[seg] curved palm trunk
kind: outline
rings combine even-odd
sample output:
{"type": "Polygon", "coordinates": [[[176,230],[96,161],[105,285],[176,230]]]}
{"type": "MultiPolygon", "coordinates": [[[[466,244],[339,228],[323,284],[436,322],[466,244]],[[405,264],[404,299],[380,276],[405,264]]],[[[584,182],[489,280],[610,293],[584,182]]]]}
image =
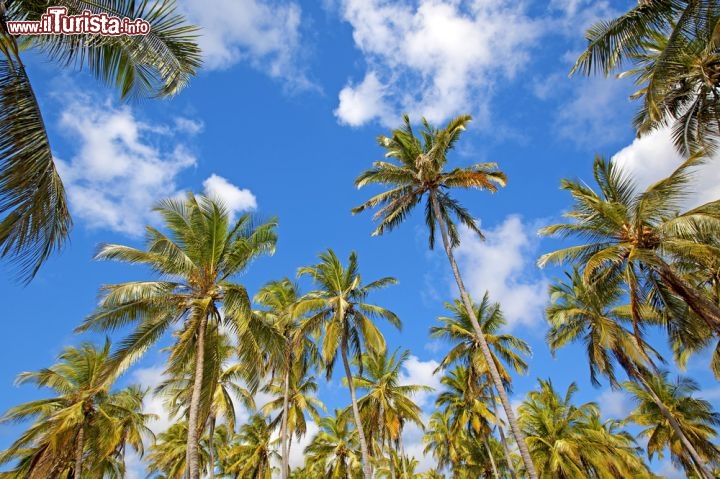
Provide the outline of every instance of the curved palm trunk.
{"type": "Polygon", "coordinates": [[[486,435],[483,438],[484,445],[488,454],[489,459],[493,473],[494,478],[496,479],[500,479],[499,473],[496,464],[486,435]]]}
{"type": "Polygon", "coordinates": [[[83,462],[84,440],[85,431],[84,424],[81,424],[77,439],[75,457],[74,475],[74,479],[81,479],[82,475],[83,462]]]}
{"type": "Polygon", "coordinates": [[[205,344],[205,335],[207,323],[207,314],[203,313],[198,329],[195,371],[193,381],[193,387],[189,410],[186,460],[188,479],[200,479],[198,444],[198,418],[203,376],[205,344]]]}
{"type": "Polygon", "coordinates": [[[211,414],[209,422],[209,437],[208,441],[209,457],[210,468],[209,477],[210,479],[214,479],[215,475],[215,461],[214,438],[215,426],[216,422],[216,418],[214,414],[211,414]]]}
{"type": "Polygon", "coordinates": [[[657,267],[661,279],[669,286],[672,291],[683,299],[691,310],[704,320],[709,327],[717,333],[720,333],[720,307],[687,282],[673,270],[671,266],[662,261],[660,261],[657,267]]]}
{"type": "Polygon", "coordinates": [[[525,437],[520,428],[506,393],[496,366],[494,362],[484,334],[479,324],[453,254],[445,224],[441,220],[442,216],[434,192],[431,192],[430,197],[436,218],[440,228],[444,247],[460,293],[461,299],[471,321],[474,330],[478,337],[482,353],[487,365],[490,376],[497,391],[509,422],[513,434],[515,438],[528,475],[529,479],[539,479],[525,441],[525,437]]]}
{"type": "Polygon", "coordinates": [[[289,400],[290,378],[290,368],[293,366],[290,364],[289,345],[287,345],[288,349],[285,360],[283,403],[280,438],[281,444],[282,463],[281,466],[281,479],[287,479],[289,474],[289,456],[288,429],[289,400]]]}
{"type": "Polygon", "coordinates": [[[713,479],[714,477],[706,467],[695,448],[690,442],[682,430],[679,424],[666,407],[662,401],[652,388],[642,376],[642,374],[638,374],[637,377],[643,387],[648,393],[659,409],[661,413],[668,421],[671,427],[680,440],[683,446],[690,456],[693,462],[703,478],[708,479],[713,479]]]}
{"type": "Polygon", "coordinates": [[[368,447],[361,420],[356,397],[355,387],[353,383],[352,376],[347,356],[347,338],[343,337],[341,347],[341,355],[350,391],[352,407],[360,444],[362,460],[362,466],[364,479],[373,479],[372,466],[369,459],[368,447]]]}

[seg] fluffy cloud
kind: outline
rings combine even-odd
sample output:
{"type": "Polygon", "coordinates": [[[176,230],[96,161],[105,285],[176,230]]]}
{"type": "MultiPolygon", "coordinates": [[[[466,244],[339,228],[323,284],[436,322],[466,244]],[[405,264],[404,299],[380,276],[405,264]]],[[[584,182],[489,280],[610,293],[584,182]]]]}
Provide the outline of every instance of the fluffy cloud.
{"type": "Polygon", "coordinates": [[[386,124],[396,122],[399,111],[408,111],[413,117],[424,115],[432,122],[439,122],[461,111],[470,111],[477,116],[487,118],[488,103],[493,87],[498,80],[511,78],[527,63],[529,52],[542,31],[542,25],[528,17],[519,3],[507,1],[489,2],[481,0],[470,2],[427,0],[399,3],[382,0],[345,0],[341,7],[342,18],[352,26],[355,45],[364,55],[368,69],[363,81],[357,84],[350,83],[340,92],[339,105],[335,112],[340,122],[352,125],[358,125],[377,119],[386,124]]]}
{"type": "MultiPolygon", "coordinates": [[[[674,171],[683,161],[675,150],[671,139],[669,127],[655,131],[636,140],[613,156],[613,161],[634,178],[640,191],[653,183],[666,177],[674,171]]],[[[689,195],[686,200],[687,206],[692,207],[720,198],[720,170],[718,166],[719,159],[717,155],[693,171],[693,184],[689,195]]]]}
{"type": "Polygon", "coordinates": [[[217,198],[230,210],[233,215],[241,211],[254,210],[257,206],[256,198],[250,190],[246,189],[241,189],[234,185],[224,178],[215,174],[213,174],[203,182],[205,196],[217,198]]]}
{"type": "Polygon", "coordinates": [[[404,364],[400,379],[400,385],[419,385],[432,387],[435,390],[431,392],[420,392],[414,395],[413,400],[421,407],[427,407],[431,405],[441,387],[440,381],[441,376],[433,373],[440,363],[434,360],[422,361],[417,356],[410,355],[404,364]]]}
{"type": "Polygon", "coordinates": [[[175,141],[175,130],[165,125],[150,125],[139,120],[129,106],[116,106],[109,102],[99,103],[92,97],[75,94],[74,99],[65,104],[60,120],[60,125],[68,136],[72,137],[78,149],[66,160],[57,160],[58,166],[66,188],[74,215],[84,220],[88,226],[95,228],[101,227],[128,234],[136,235],[142,232],[144,225],[152,220],[151,206],[159,199],[176,195],[176,178],[184,170],[196,164],[196,159],[184,145],[175,141]]]}
{"type": "Polygon", "coordinates": [[[465,229],[461,230],[461,243],[456,252],[460,268],[467,287],[474,300],[479,301],[487,290],[492,301],[500,302],[507,322],[507,328],[511,329],[520,324],[530,325],[535,324],[542,315],[543,307],[547,299],[547,283],[545,279],[535,277],[529,272],[533,269],[536,255],[536,241],[533,237],[537,228],[523,223],[520,217],[512,215],[495,228],[483,231],[487,240],[481,241],[471,232],[465,229]]]}
{"type": "Polygon", "coordinates": [[[307,88],[312,87],[299,66],[298,59],[301,55],[301,39],[300,28],[302,15],[300,6],[294,2],[283,3],[260,0],[215,0],[210,8],[206,2],[201,0],[184,0],[178,6],[186,14],[189,20],[202,28],[199,43],[204,55],[204,67],[212,69],[226,69],[240,62],[247,62],[257,69],[274,78],[282,79],[296,88],[307,88]]]}

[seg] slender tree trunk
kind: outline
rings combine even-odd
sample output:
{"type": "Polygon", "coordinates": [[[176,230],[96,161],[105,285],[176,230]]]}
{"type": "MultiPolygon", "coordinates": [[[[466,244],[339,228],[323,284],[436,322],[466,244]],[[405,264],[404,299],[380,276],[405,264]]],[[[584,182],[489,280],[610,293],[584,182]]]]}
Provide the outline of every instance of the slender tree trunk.
{"type": "Polygon", "coordinates": [[[74,479],[81,479],[82,475],[83,461],[84,444],[85,428],[83,422],[78,433],[76,446],[75,457],[74,475],[74,479]]]}
{"type": "Polygon", "coordinates": [[[198,420],[203,376],[205,343],[205,337],[207,322],[207,314],[203,312],[198,329],[196,351],[196,361],[193,382],[193,387],[189,410],[186,461],[188,479],[200,479],[199,460],[198,444],[199,440],[198,435],[198,420]]]}
{"type": "Polygon", "coordinates": [[[489,459],[493,473],[494,478],[496,479],[500,479],[499,473],[494,459],[493,454],[488,441],[487,436],[484,436],[483,439],[484,445],[488,454],[489,459]]]}
{"type": "Polygon", "coordinates": [[[398,444],[400,445],[401,459],[401,463],[403,471],[403,479],[409,479],[407,471],[406,463],[405,459],[406,457],[404,447],[404,443],[403,445],[401,437],[402,433],[402,428],[398,437],[398,444]]]}
{"type": "Polygon", "coordinates": [[[209,477],[210,479],[214,479],[215,475],[215,459],[214,440],[214,436],[216,420],[214,412],[209,419],[209,439],[208,443],[210,468],[209,477]]]}
{"type": "MultiPolygon", "coordinates": [[[[512,479],[516,479],[517,477],[512,460],[510,453],[508,444],[503,429],[502,424],[498,421],[497,425],[501,443],[503,447],[504,454],[508,469],[512,479]]],[[[497,419],[497,413],[496,400],[494,392],[492,388],[488,388],[490,389],[491,398],[493,406],[493,414],[497,419]]]]}
{"type": "Polygon", "coordinates": [[[347,338],[343,336],[341,347],[341,354],[350,392],[353,412],[359,439],[362,459],[362,466],[364,479],[372,479],[373,475],[372,466],[369,459],[368,446],[364,432],[357,402],[355,388],[347,356],[347,338]]]}
{"type": "Polygon", "coordinates": [[[720,333],[720,307],[706,297],[698,290],[687,282],[673,270],[671,266],[661,261],[657,268],[661,278],[670,288],[672,291],[683,299],[692,311],[705,321],[708,326],[717,333],[720,333]]]}
{"type": "Polygon", "coordinates": [[[635,377],[637,377],[643,387],[648,393],[659,409],[661,413],[668,421],[671,427],[680,440],[683,446],[691,457],[692,460],[701,474],[705,479],[714,479],[712,474],[707,470],[703,460],[700,457],[697,451],[687,438],[679,424],[650,385],[640,373],[635,377]]]}
{"type": "Polygon", "coordinates": [[[528,475],[529,479],[539,479],[535,469],[525,440],[525,436],[520,429],[517,419],[508,398],[496,366],[494,362],[484,334],[479,324],[469,296],[466,290],[449,241],[446,226],[443,222],[441,212],[434,192],[430,192],[430,197],[436,218],[440,228],[444,247],[460,293],[461,299],[467,312],[479,341],[481,350],[488,367],[488,371],[497,391],[509,422],[513,434],[515,438],[528,475]]]}
{"type": "Polygon", "coordinates": [[[290,370],[292,366],[290,363],[290,344],[285,345],[288,349],[286,352],[284,368],[284,381],[283,404],[281,424],[281,431],[280,435],[282,459],[281,470],[281,479],[287,479],[289,474],[289,455],[288,432],[289,395],[290,385],[290,370]]]}

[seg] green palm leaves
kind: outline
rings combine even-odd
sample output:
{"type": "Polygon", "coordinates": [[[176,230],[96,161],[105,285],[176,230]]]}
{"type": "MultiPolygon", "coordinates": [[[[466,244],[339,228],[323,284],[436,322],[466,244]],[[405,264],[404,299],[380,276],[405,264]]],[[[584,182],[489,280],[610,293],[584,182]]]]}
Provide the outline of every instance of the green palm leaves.
{"type": "Polygon", "coordinates": [[[64,477],[119,478],[125,475],[124,453],[128,445],[143,455],[143,439],[153,436],[146,424],[153,416],[142,412],[142,403],[146,392],[135,385],[118,391],[111,390],[119,372],[109,360],[110,343],[106,342],[101,350],[88,343],[67,348],[60,354],[58,363],[40,371],[23,373],[18,378],[18,383],[32,383],[53,391],[54,397],[29,402],[10,409],[2,419],[3,422],[33,420],[33,424],[6,450],[0,453],[0,464],[17,460],[13,473],[18,477],[35,478],[64,477]]]}
{"type": "Polygon", "coordinates": [[[636,67],[620,75],[633,75],[640,90],[632,96],[643,99],[643,104],[635,119],[638,136],[667,125],[672,125],[675,144],[678,150],[685,154],[714,149],[720,133],[718,88],[720,77],[720,61],[718,27],[720,7],[716,1],[653,0],[640,2],[626,13],[611,21],[599,21],[587,31],[588,46],[578,59],[571,73],[578,71],[588,74],[601,71],[606,76],[629,61],[636,67]]]}
{"type": "MultiPolygon", "coordinates": [[[[65,243],[71,224],[64,189],[56,168],[44,122],[36,97],[19,54],[17,39],[7,33],[4,24],[0,32],[0,104],[2,108],[0,115],[0,257],[7,257],[15,264],[18,276],[24,281],[31,280],[45,260],[65,243]]],[[[161,97],[174,95],[184,88],[200,64],[200,52],[195,42],[196,28],[185,24],[184,17],[174,12],[174,1],[164,0],[151,4],[146,0],[135,2],[120,0],[87,1],[83,0],[63,0],[52,4],[66,7],[69,14],[78,14],[87,9],[97,14],[144,19],[151,24],[151,32],[145,36],[55,35],[35,35],[23,39],[23,47],[35,47],[63,66],[85,67],[103,82],[118,89],[122,98],[161,97]]],[[[2,22],[9,20],[38,20],[48,6],[46,2],[25,0],[11,2],[2,22]]]]}
{"type": "MultiPolygon", "coordinates": [[[[96,257],[101,258],[148,266],[157,273],[175,281],[141,281],[106,286],[97,311],[87,319],[80,329],[112,330],[135,323],[135,329],[122,343],[113,360],[124,366],[133,362],[174,325],[180,325],[175,344],[171,347],[168,371],[175,374],[186,372],[189,363],[193,365],[192,390],[188,403],[188,417],[187,462],[190,479],[199,479],[198,448],[199,414],[203,396],[210,397],[217,389],[216,379],[209,384],[205,379],[205,360],[214,361],[213,350],[208,348],[216,339],[221,324],[234,334],[243,346],[239,351],[246,377],[260,377],[264,374],[263,359],[267,345],[273,344],[274,330],[252,314],[248,293],[242,285],[232,282],[231,278],[245,269],[255,257],[274,252],[276,238],[274,222],[256,225],[250,215],[245,215],[231,224],[229,212],[218,202],[189,194],[185,200],[166,200],[156,209],[165,221],[169,235],[148,227],[146,251],[120,245],[103,245],[96,257]]],[[[219,372],[219,366],[209,370],[219,372]]]]}

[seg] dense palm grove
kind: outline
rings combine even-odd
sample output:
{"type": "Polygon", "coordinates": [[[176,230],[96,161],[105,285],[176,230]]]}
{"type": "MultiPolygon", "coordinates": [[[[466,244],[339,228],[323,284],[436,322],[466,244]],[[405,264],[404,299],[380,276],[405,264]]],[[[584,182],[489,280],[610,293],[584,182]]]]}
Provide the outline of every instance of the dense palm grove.
{"type": "MultiPolygon", "coordinates": [[[[691,479],[710,479],[720,474],[719,413],[696,395],[698,385],[692,378],[672,375],[647,331],[662,331],[679,367],[694,353],[714,347],[709,367],[720,379],[720,200],[688,208],[684,198],[693,187],[692,170],[714,151],[718,134],[718,53],[720,5],[710,1],[648,1],[610,22],[599,23],[588,32],[588,48],[577,61],[575,71],[608,74],[631,64],[642,104],[636,120],[639,135],[669,123],[685,159],[670,176],[642,189],[610,161],[599,157],[592,163],[592,180],[564,180],[561,186],[573,199],[564,223],[547,226],[539,234],[566,239],[568,246],[541,256],[538,265],[565,265],[566,275],[551,285],[546,311],[548,347],[553,351],[575,342],[585,347],[591,382],[626,390],[635,402],[629,416],[602,420],[598,403],[577,403],[575,383],[562,391],[544,377],[516,409],[507,398],[515,375],[527,373],[531,352],[527,342],[506,332],[501,303],[468,295],[455,255],[462,227],[483,238],[477,218],[454,197],[456,190],[498,191],[508,180],[496,163],[448,169],[448,157],[472,118],[459,115],[440,129],[424,121],[418,130],[405,115],[401,127],[377,139],[386,156],[356,177],[357,188],[376,188],[375,195],[351,212],[374,211],[375,235],[390,233],[422,205],[430,249],[441,244],[457,284],[458,298],[447,298],[446,312],[427,333],[449,346],[435,373],[441,377],[434,412],[427,417],[417,403],[417,394],[431,392],[427,385],[403,383],[401,371],[411,352],[387,345],[381,327],[401,328],[401,320],[388,306],[374,303],[374,293],[397,282],[392,277],[364,278],[358,254],[340,257],[331,249],[319,253],[315,264],[303,266],[251,293],[239,282],[240,274],[252,274],[253,259],[276,251],[276,220],[262,222],[248,214],[234,219],[219,199],[193,195],[162,201],[156,209],[165,227],[147,227],[144,249],[112,244],[101,245],[95,258],[145,266],[146,280],[101,286],[99,306],[76,329],[121,337],[114,345],[85,343],[64,349],[52,366],[17,377],[46,390],[49,397],[16,406],[4,414],[2,422],[22,422],[28,427],[7,450],[0,452],[1,478],[124,478],[129,449],[143,458],[150,477],[170,479],[229,478],[431,479],[436,478],[654,478],[647,461],[665,455],[691,479]],[[171,335],[163,384],[151,391],[140,385],[117,387],[118,379],[152,347],[171,335]],[[143,411],[143,401],[150,393],[162,396],[173,425],[155,437],[148,426],[154,416],[143,411]],[[346,407],[329,411],[317,395],[321,381],[339,377],[348,391],[346,407]],[[404,431],[411,425],[424,431],[423,444],[436,467],[418,472],[419,460],[406,451],[404,431]],[[289,457],[301,446],[304,464],[292,466],[289,457]],[[314,285],[303,292],[297,279],[314,285]],[[265,404],[255,403],[260,394],[271,399],[265,404]],[[311,421],[319,431],[308,438],[311,421]]],[[[18,264],[21,277],[27,281],[67,235],[69,224],[62,186],[54,168],[42,122],[13,38],[3,34],[2,104],[0,202],[0,251],[18,264]],[[11,123],[23,116],[39,124],[34,143],[28,143],[11,123]]],[[[42,43],[36,46],[62,61],[74,60],[78,46],[95,51],[87,60],[101,79],[120,86],[123,95],[176,93],[200,62],[180,18],[159,7],[154,17],[162,33],[152,45],[42,43]]],[[[32,19],[38,8],[32,1],[12,2],[9,15],[32,19]]],[[[153,16],[128,7],[127,17],[153,16]]]]}

